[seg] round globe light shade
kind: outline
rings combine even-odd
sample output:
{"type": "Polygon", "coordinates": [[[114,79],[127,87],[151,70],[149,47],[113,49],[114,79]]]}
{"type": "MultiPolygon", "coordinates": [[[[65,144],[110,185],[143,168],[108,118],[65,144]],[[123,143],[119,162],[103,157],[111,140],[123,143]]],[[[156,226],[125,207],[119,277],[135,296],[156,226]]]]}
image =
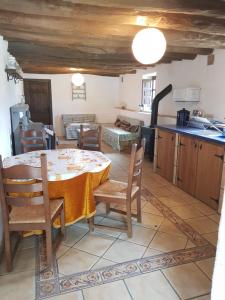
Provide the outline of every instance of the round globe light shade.
{"type": "Polygon", "coordinates": [[[134,56],[140,63],[145,64],[153,64],[160,60],[164,54],[166,50],[166,40],[162,32],[159,30],[155,28],[147,28],[138,32],[135,36],[132,43],[132,49],[134,56]]]}
{"type": "Polygon", "coordinates": [[[72,75],[72,83],[77,86],[81,86],[84,82],[84,77],[83,75],[79,73],[76,73],[72,75]]]}

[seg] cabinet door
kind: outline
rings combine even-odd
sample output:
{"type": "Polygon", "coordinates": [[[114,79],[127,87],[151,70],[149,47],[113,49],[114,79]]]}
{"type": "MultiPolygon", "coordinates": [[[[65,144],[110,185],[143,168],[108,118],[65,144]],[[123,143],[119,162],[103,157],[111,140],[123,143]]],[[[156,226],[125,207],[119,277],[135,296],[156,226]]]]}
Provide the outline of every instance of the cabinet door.
{"type": "Polygon", "coordinates": [[[198,144],[195,138],[182,135],[180,137],[179,149],[178,160],[177,182],[177,185],[183,190],[192,195],[196,194],[195,193],[196,171],[197,167],[198,149],[198,144]]]}
{"type": "Polygon", "coordinates": [[[220,188],[222,173],[223,164],[224,148],[221,146],[215,144],[204,142],[199,141],[199,147],[197,168],[196,183],[196,187],[195,196],[212,207],[216,209],[218,208],[219,197],[220,193],[220,188]]]}
{"type": "Polygon", "coordinates": [[[175,144],[175,134],[164,130],[159,130],[158,133],[158,137],[157,158],[157,173],[171,182],[173,181],[173,172],[174,164],[175,144]]]}

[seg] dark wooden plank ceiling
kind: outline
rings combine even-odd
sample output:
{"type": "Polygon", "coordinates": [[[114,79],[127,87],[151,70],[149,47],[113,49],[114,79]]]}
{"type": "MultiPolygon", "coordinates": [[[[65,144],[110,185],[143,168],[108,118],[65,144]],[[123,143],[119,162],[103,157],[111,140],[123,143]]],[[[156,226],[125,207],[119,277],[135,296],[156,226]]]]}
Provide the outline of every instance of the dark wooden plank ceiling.
{"type": "Polygon", "coordinates": [[[165,54],[160,63],[169,63],[175,60],[194,59],[197,54],[209,55],[216,48],[225,48],[225,2],[214,0],[104,0],[19,0],[0,0],[0,32],[9,42],[9,50],[16,58],[25,72],[34,73],[72,73],[76,69],[83,73],[116,76],[126,73],[134,73],[136,69],[144,67],[134,59],[131,50],[132,37],[143,27],[137,24],[137,16],[145,16],[147,26],[158,27],[165,35],[168,46],[165,54]]]}

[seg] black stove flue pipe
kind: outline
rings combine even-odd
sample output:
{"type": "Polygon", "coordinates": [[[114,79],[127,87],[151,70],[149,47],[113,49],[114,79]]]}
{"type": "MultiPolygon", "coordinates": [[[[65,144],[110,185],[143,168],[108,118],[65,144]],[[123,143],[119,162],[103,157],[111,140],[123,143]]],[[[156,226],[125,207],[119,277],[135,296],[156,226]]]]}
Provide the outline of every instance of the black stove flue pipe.
{"type": "Polygon", "coordinates": [[[172,86],[170,83],[168,86],[159,93],[157,94],[152,103],[152,105],[151,122],[149,127],[146,126],[142,127],[142,138],[144,137],[146,140],[146,145],[145,152],[146,156],[150,156],[149,157],[152,162],[154,158],[154,152],[155,132],[155,126],[157,125],[158,115],[158,107],[160,100],[161,100],[168,94],[172,91],[172,86]]]}
{"type": "Polygon", "coordinates": [[[164,88],[161,92],[157,94],[152,103],[151,110],[151,119],[150,128],[154,128],[157,124],[158,116],[158,107],[160,100],[161,100],[166,96],[172,91],[172,84],[170,84],[165,88],[164,88]]]}

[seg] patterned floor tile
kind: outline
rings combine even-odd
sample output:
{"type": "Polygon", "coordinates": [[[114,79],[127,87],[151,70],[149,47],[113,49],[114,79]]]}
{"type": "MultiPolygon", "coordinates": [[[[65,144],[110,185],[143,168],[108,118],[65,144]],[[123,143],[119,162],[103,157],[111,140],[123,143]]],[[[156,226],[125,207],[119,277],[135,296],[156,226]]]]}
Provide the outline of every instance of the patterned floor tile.
{"type": "Polygon", "coordinates": [[[218,232],[215,232],[211,233],[203,234],[202,236],[215,246],[217,245],[218,237],[218,232]]]}
{"type": "Polygon", "coordinates": [[[84,236],[88,231],[88,229],[86,228],[81,228],[75,225],[70,226],[66,227],[66,237],[64,241],[62,242],[67,246],[72,246],[84,236]]]}
{"type": "Polygon", "coordinates": [[[205,274],[199,270],[199,269],[195,264],[191,263],[185,265],[177,266],[163,270],[163,272],[173,287],[177,292],[182,299],[187,299],[203,295],[209,293],[211,289],[211,282],[205,274]]]}
{"type": "Polygon", "coordinates": [[[183,237],[177,235],[167,234],[169,233],[157,232],[150,244],[150,247],[157,250],[164,252],[168,252],[180,249],[184,249],[186,245],[187,241],[187,237],[183,236],[183,237]]]}
{"type": "Polygon", "coordinates": [[[97,256],[78,250],[79,249],[70,248],[65,254],[58,259],[59,272],[63,274],[71,274],[75,272],[79,272],[88,270],[97,262],[98,258],[97,256]]]}
{"type": "Polygon", "coordinates": [[[106,300],[104,299],[116,300],[120,299],[127,300],[131,300],[131,298],[127,289],[123,281],[119,281],[111,283],[110,283],[103,285],[90,288],[84,290],[83,292],[85,300],[106,300]]]}
{"type": "Polygon", "coordinates": [[[146,249],[146,247],[129,242],[121,240],[117,240],[109,249],[104,255],[103,257],[105,258],[119,263],[135,259],[141,258],[144,253],[146,249]]]}
{"type": "Polygon", "coordinates": [[[106,259],[102,258],[101,257],[91,269],[94,270],[107,267],[110,266],[115,265],[116,263],[106,259]]]}
{"type": "Polygon", "coordinates": [[[198,232],[201,234],[216,232],[218,229],[218,224],[213,221],[207,217],[206,216],[202,217],[194,218],[186,220],[187,225],[188,224],[198,232]]]}
{"type": "Polygon", "coordinates": [[[54,296],[49,299],[54,300],[83,300],[83,298],[82,291],[75,291],[77,292],[72,292],[67,294],[57,295],[59,296],[54,296]]]}
{"type": "Polygon", "coordinates": [[[150,242],[156,233],[156,231],[152,229],[139,226],[133,226],[133,234],[132,238],[128,238],[126,233],[121,234],[119,238],[119,239],[126,240],[130,242],[132,242],[140,245],[147,246],[148,246],[150,242]]]}
{"type": "Polygon", "coordinates": [[[132,277],[124,280],[126,283],[131,295],[133,299],[138,300],[147,300],[151,299],[158,300],[179,300],[179,298],[176,294],[173,289],[165,278],[160,271],[150,273],[141,275],[136,277],[132,277]]]}
{"type": "Polygon", "coordinates": [[[30,300],[35,298],[35,282],[34,271],[25,271],[27,272],[23,272],[11,274],[3,276],[0,276],[0,299],[2,300],[17,299],[30,300]]]}
{"type": "Polygon", "coordinates": [[[203,213],[202,213],[198,210],[192,205],[187,205],[183,206],[177,206],[172,208],[172,209],[177,215],[183,219],[188,219],[196,217],[200,217],[203,216],[203,213]]]}
{"type": "Polygon", "coordinates": [[[105,253],[107,249],[111,246],[115,239],[115,238],[110,236],[99,234],[94,232],[86,235],[78,242],[73,246],[75,248],[89,253],[94,255],[101,256],[105,253]]]}
{"type": "Polygon", "coordinates": [[[215,258],[213,257],[211,258],[210,258],[196,262],[196,263],[201,270],[212,280],[212,277],[214,268],[215,258]]]}

